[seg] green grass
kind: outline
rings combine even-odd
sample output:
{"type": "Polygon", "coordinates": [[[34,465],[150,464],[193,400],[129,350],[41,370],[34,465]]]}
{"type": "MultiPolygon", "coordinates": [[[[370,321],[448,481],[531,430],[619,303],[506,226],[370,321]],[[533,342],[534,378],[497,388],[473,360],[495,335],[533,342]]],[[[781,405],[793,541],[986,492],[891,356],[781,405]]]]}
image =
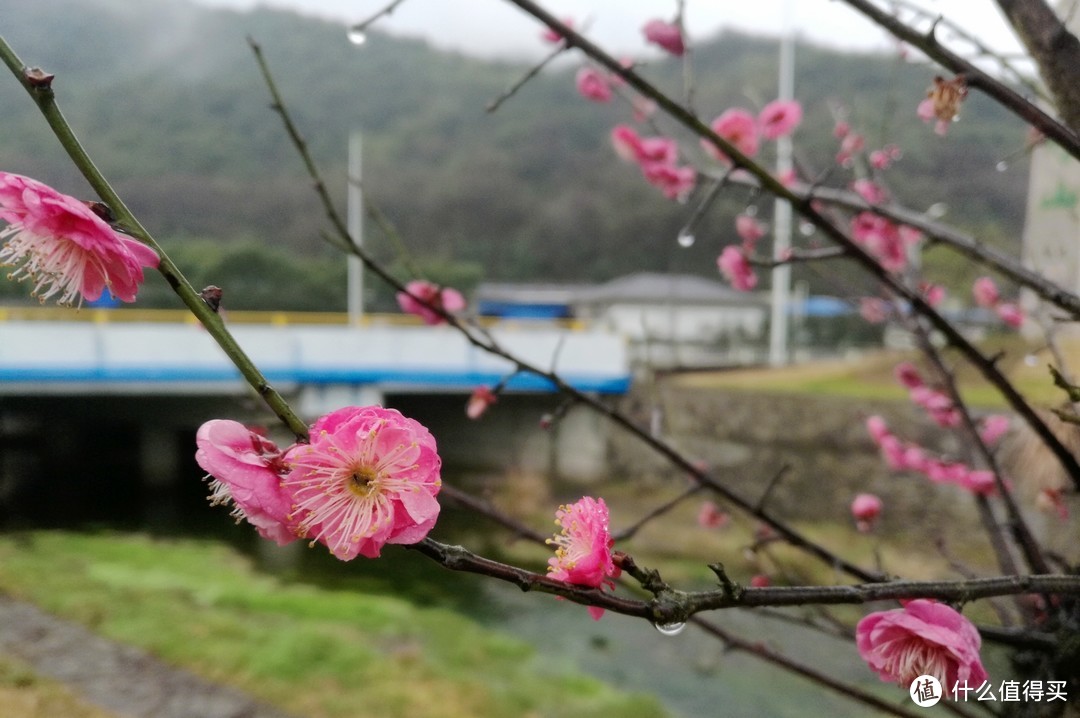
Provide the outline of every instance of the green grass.
{"type": "MultiPolygon", "coordinates": [[[[907,400],[907,391],[895,381],[892,373],[896,363],[910,361],[925,369],[925,362],[914,352],[883,351],[854,360],[837,360],[807,363],[787,367],[692,373],[676,379],[679,385],[708,389],[732,389],[749,391],[848,397],[872,400],[907,400]]],[[[1056,363],[1045,347],[1027,345],[1017,337],[996,337],[983,343],[980,347],[986,356],[1000,355],[996,364],[999,369],[1029,401],[1036,405],[1057,405],[1065,399],[1065,393],[1054,386],[1047,366],[1056,363]]],[[[997,390],[955,352],[944,352],[946,363],[955,373],[965,401],[972,406],[989,409],[1005,409],[1006,403],[997,390]]],[[[1080,365],[1080,344],[1063,343],[1062,352],[1071,366],[1080,365]]]]}
{"type": "Polygon", "coordinates": [[[85,625],[110,638],[149,650],[171,663],[188,668],[209,679],[234,685],[286,710],[314,718],[514,716],[663,716],[655,698],[622,694],[585,675],[549,672],[524,642],[487,629],[453,611],[435,607],[419,607],[401,598],[288,583],[256,571],[244,556],[215,542],[163,540],[134,535],[41,532],[0,538],[0,589],[85,625]]]}

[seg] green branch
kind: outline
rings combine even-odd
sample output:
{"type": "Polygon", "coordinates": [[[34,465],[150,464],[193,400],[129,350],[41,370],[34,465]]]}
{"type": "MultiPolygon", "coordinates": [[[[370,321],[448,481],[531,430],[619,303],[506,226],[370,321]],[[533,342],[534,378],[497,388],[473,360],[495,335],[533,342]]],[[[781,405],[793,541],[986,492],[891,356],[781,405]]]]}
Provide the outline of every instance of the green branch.
{"type": "Polygon", "coordinates": [[[300,440],[307,439],[307,426],[293,411],[246,354],[226,327],[220,315],[207,304],[153,237],[142,225],[117,194],[91,159],[57,105],[51,85],[52,77],[29,69],[19,58],[3,37],[0,37],[0,58],[34,101],[70,158],[100,198],[111,210],[124,231],[154,249],[160,257],[158,270],[181,300],[219,345],[247,382],[259,395],[266,404],[300,440]]]}

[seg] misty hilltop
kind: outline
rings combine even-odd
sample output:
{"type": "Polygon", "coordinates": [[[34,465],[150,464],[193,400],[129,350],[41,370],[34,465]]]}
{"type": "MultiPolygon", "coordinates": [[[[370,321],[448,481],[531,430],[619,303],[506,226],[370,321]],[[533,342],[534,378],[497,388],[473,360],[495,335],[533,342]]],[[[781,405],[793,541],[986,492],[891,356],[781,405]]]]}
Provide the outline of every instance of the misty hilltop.
{"type": "MultiPolygon", "coordinates": [[[[578,96],[573,82],[581,59],[547,68],[492,114],[484,108],[529,68],[522,64],[475,59],[372,31],[362,46],[350,44],[343,25],[262,7],[248,12],[206,8],[184,0],[52,0],[46,4],[1,0],[0,31],[27,64],[55,74],[54,88],[61,107],[91,154],[145,224],[169,247],[195,241],[242,242],[310,257],[328,256],[319,232],[328,227],[297,154],[273,110],[247,39],[258,41],[295,119],[336,198],[344,205],[347,137],[352,129],[363,132],[365,190],[396,227],[412,254],[427,261],[467,264],[488,280],[602,280],[637,270],[713,273],[719,247],[733,240],[732,217],[753,197],[733,189],[710,211],[691,250],[678,248],[674,238],[692,208],[668,201],[614,155],[608,137],[613,125],[632,120],[625,103],[595,104],[578,96]]],[[[838,110],[866,135],[870,148],[896,142],[906,154],[888,176],[896,195],[915,209],[943,201],[949,208],[948,219],[1001,246],[1018,247],[1026,186],[1026,163],[1014,163],[1008,172],[992,171],[1000,158],[1023,144],[1023,125],[974,95],[946,138],[938,137],[914,115],[934,70],[882,55],[847,55],[800,44],[797,51],[796,92],[807,114],[795,138],[799,160],[819,172],[833,166],[837,143],[830,133],[838,110]]],[[[756,109],[776,96],[777,47],[774,41],[727,32],[694,48],[695,105],[706,121],[734,104],[756,109]]],[[[11,77],[0,82],[0,168],[41,179],[80,197],[89,193],[31,102],[11,77]]],[[[677,96],[683,91],[681,65],[654,59],[641,73],[677,96]]],[[[393,260],[397,247],[370,228],[367,240],[378,256],[393,260]]],[[[843,185],[851,176],[837,169],[828,182],[843,185]]]]}

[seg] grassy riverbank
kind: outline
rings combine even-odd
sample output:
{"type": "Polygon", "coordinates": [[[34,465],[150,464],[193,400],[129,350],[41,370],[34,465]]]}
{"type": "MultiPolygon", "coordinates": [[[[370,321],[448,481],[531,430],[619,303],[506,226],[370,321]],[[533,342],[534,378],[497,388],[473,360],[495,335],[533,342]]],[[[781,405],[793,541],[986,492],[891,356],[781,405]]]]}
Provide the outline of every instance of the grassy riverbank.
{"type": "MultiPolygon", "coordinates": [[[[624,694],[581,674],[547,670],[526,643],[486,629],[450,609],[418,606],[404,598],[350,590],[333,590],[280,580],[254,570],[248,558],[216,542],[161,540],[135,535],[41,532],[0,538],[0,590],[87,626],[102,635],[138,647],[211,680],[230,684],[282,709],[313,718],[528,716],[659,716],[664,714],[654,698],[624,694]]],[[[24,687],[34,684],[49,692],[55,689],[22,670],[24,687]]],[[[108,714],[64,712],[64,716],[95,718],[108,714]]]]}

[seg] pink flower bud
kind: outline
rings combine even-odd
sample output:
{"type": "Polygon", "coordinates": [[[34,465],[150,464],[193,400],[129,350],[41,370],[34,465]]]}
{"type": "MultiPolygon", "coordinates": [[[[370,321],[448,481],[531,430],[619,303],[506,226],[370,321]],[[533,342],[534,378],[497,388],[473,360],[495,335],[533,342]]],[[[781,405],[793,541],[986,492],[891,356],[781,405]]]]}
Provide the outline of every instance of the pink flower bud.
{"type": "Polygon", "coordinates": [[[883,509],[883,503],[878,496],[868,493],[860,493],[853,499],[851,506],[851,512],[856,521],[858,531],[866,533],[872,529],[883,509]]]}

